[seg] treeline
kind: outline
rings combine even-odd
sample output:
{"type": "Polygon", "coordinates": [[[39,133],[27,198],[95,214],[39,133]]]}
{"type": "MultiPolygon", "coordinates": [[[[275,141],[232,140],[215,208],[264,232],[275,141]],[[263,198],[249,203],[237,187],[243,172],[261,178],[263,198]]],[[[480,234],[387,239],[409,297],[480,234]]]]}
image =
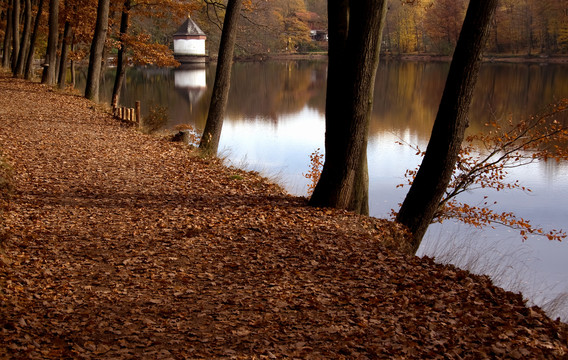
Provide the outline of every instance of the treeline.
{"type": "MultiPolygon", "coordinates": [[[[486,52],[498,54],[535,55],[568,54],[568,0],[500,0],[496,13],[493,19],[487,46],[486,52]]],[[[385,31],[383,37],[383,51],[399,54],[418,53],[451,54],[457,41],[468,2],[467,0],[396,0],[390,2],[385,31]]]]}
{"type": "MultiPolygon", "coordinates": [[[[237,53],[298,52],[326,50],[326,41],[313,41],[309,35],[309,30],[327,30],[327,0],[251,0],[244,11],[238,38],[237,53]]],[[[496,13],[493,19],[485,53],[523,55],[551,55],[568,53],[568,0],[500,0],[496,13]]],[[[469,0],[390,0],[383,34],[382,51],[394,54],[433,54],[450,55],[455,48],[469,0]]],[[[215,19],[219,13],[214,11],[212,6],[202,8],[197,14],[211,39],[211,48],[214,49],[220,29],[207,20],[215,19]]]]}
{"type": "MultiPolygon", "coordinates": [[[[16,76],[32,77],[34,59],[42,59],[47,65],[50,27],[49,19],[52,14],[51,52],[58,58],[51,69],[54,82],[73,81],[73,72],[67,72],[67,62],[86,61],[91,51],[99,0],[0,0],[0,45],[2,49],[2,66],[11,68],[16,76]]],[[[172,53],[172,34],[189,13],[208,35],[208,54],[216,54],[225,10],[225,0],[109,0],[108,21],[102,57],[103,65],[108,65],[109,54],[117,56],[122,52],[125,62],[132,64],[174,65],[172,53]]],[[[235,52],[238,55],[291,52],[326,51],[326,41],[314,41],[309,31],[327,29],[327,0],[249,0],[244,2],[235,52]]],[[[568,0],[501,0],[494,18],[486,52],[497,54],[538,55],[568,54],[568,0]]],[[[381,51],[394,54],[451,54],[457,41],[468,0],[391,0],[389,4],[381,51]]]]}
{"type": "MultiPolygon", "coordinates": [[[[49,15],[56,15],[55,29],[57,38],[57,55],[61,56],[64,51],[64,45],[73,48],[69,54],[69,60],[76,61],[88,58],[89,51],[95,28],[98,2],[90,0],[1,0],[0,5],[0,34],[2,50],[2,60],[5,67],[13,67],[20,57],[27,59],[32,49],[32,56],[43,59],[46,53],[50,28],[49,15]]],[[[169,42],[177,23],[189,13],[202,6],[199,1],[174,2],[166,0],[139,1],[129,0],[113,0],[109,2],[108,25],[104,51],[105,55],[116,53],[119,48],[128,47],[132,62],[141,63],[169,63],[171,58],[169,42]],[[129,25],[121,31],[121,24],[124,20],[129,25]],[[123,20],[125,14],[130,16],[123,20]]]]}

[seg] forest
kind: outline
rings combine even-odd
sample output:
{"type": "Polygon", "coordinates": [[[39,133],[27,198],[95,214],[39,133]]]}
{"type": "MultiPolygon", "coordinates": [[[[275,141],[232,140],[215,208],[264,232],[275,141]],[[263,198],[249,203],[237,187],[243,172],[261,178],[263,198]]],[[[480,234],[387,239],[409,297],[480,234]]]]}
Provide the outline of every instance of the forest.
{"type": "MultiPolygon", "coordinates": [[[[188,0],[182,1],[160,0],[155,1],[111,0],[109,6],[108,32],[104,49],[104,55],[116,54],[119,48],[126,47],[130,64],[154,64],[160,66],[176,65],[172,57],[172,35],[186,16],[191,15],[208,35],[208,53],[215,56],[218,47],[225,7],[222,0],[188,0]],[[124,13],[129,14],[127,31],[121,32],[121,20],[124,13]]],[[[48,41],[48,26],[49,7],[56,4],[58,8],[58,55],[63,53],[64,44],[71,47],[68,57],[72,61],[87,60],[95,26],[97,2],[86,0],[2,0],[0,4],[0,34],[4,67],[12,58],[16,66],[17,57],[10,54],[19,52],[20,47],[27,47],[30,37],[36,36],[34,58],[44,58],[48,41]],[[20,37],[12,36],[15,25],[19,29],[20,37]]],[[[235,55],[248,56],[257,54],[298,53],[327,50],[327,42],[311,40],[310,30],[327,31],[327,2],[323,0],[246,0],[244,4],[238,31],[235,55]]],[[[568,0],[501,0],[492,22],[486,53],[494,55],[539,56],[543,57],[566,54],[568,50],[568,0]]],[[[467,0],[396,0],[389,3],[381,51],[386,54],[419,54],[450,55],[455,47],[467,5],[467,0]]]]}

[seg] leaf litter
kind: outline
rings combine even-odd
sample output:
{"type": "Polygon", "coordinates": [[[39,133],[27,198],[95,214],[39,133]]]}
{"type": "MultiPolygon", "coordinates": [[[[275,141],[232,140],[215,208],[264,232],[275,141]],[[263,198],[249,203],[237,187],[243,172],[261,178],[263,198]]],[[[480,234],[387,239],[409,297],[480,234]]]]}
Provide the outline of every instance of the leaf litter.
{"type": "Polygon", "coordinates": [[[142,133],[116,120],[84,98],[55,91],[38,84],[0,76],[0,149],[14,170],[14,189],[5,225],[10,237],[3,243],[0,264],[0,357],[14,359],[216,359],[363,359],[566,358],[568,353],[566,324],[549,319],[538,307],[527,308],[521,296],[493,286],[490,280],[425,258],[407,257],[395,249],[405,233],[390,221],[358,216],[342,210],[307,208],[305,199],[294,197],[255,173],[224,167],[219,160],[199,157],[186,146],[142,133]]]}

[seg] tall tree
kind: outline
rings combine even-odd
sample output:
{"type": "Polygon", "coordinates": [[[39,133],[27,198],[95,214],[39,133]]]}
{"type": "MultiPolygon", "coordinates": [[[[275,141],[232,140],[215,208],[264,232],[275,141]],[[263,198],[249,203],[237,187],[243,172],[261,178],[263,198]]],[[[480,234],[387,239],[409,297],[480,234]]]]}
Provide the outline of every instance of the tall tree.
{"type": "Polygon", "coordinates": [[[98,0],[97,17],[94,34],[91,46],[88,71],[86,83],[85,97],[95,102],[99,102],[99,89],[104,47],[108,28],[109,8],[110,0],[98,0]]]}
{"type": "Polygon", "coordinates": [[[381,40],[387,8],[387,0],[341,0],[328,3],[329,39],[329,59],[326,107],[325,160],[321,176],[310,200],[311,206],[324,206],[348,209],[364,214],[368,213],[368,198],[367,149],[368,127],[371,113],[376,71],[378,65],[381,40]]]}
{"type": "Polygon", "coordinates": [[[42,79],[42,83],[50,85],[53,85],[55,81],[56,66],[57,60],[57,47],[59,24],[59,0],[50,0],[49,7],[49,30],[46,57],[46,63],[43,72],[42,79]]]}
{"type": "Polygon", "coordinates": [[[33,62],[35,51],[36,42],[38,35],[41,18],[44,2],[44,0],[39,1],[38,9],[34,23],[34,27],[31,35],[29,49],[26,55],[26,60],[24,73],[24,77],[29,80],[31,79],[33,74],[32,70],[33,66],[33,62]]]}
{"type": "Polygon", "coordinates": [[[22,76],[24,71],[25,65],[25,60],[28,52],[31,33],[32,7],[31,0],[25,0],[24,25],[21,42],[20,49],[16,63],[15,74],[17,76],[22,76]]]}
{"type": "Polygon", "coordinates": [[[58,75],[58,85],[60,89],[65,89],[65,83],[67,72],[67,66],[69,49],[71,44],[70,43],[72,40],[72,29],[69,19],[65,23],[62,43],[62,47],[60,59],[60,63],[58,75]]]}
{"type": "Polygon", "coordinates": [[[216,154],[218,147],[230,86],[231,69],[233,60],[233,55],[236,36],[238,19],[242,4],[242,0],[229,0],[227,6],[226,12],[224,20],[215,79],[206,125],[201,140],[199,148],[206,153],[211,154],[216,154]]]}
{"type": "Polygon", "coordinates": [[[3,51],[2,66],[6,68],[10,65],[11,44],[10,44],[12,35],[12,11],[11,2],[8,2],[8,8],[6,14],[7,14],[6,19],[6,24],[3,45],[3,51]]]}
{"type": "Polygon", "coordinates": [[[457,160],[468,122],[467,115],[482,58],[482,50],[485,44],[491,22],[498,0],[470,0],[466,15],[452,61],[444,90],[425,155],[417,174],[397,216],[396,221],[408,227],[412,234],[411,246],[416,252],[426,231],[434,216],[449,183],[457,160]]]}
{"type": "Polygon", "coordinates": [[[126,35],[128,31],[129,23],[129,16],[131,8],[131,0],[125,0],[123,6],[121,15],[120,30],[119,36],[120,46],[118,50],[117,61],[117,68],[115,80],[113,90],[111,104],[114,109],[117,105],[118,107],[118,102],[121,89],[125,74],[126,64],[125,58],[126,52],[126,35]]]}
{"type": "Polygon", "coordinates": [[[16,68],[17,59],[20,48],[20,0],[13,0],[12,5],[12,54],[11,67],[13,72],[15,72],[16,68]]]}

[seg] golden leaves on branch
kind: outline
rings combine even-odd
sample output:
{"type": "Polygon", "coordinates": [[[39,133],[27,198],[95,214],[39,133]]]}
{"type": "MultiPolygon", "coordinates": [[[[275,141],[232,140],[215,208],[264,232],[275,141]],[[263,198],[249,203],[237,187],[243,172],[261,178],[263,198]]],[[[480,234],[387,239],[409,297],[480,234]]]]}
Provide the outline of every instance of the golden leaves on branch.
{"type": "Polygon", "coordinates": [[[324,158],[324,154],[319,154],[320,148],[318,148],[310,154],[310,168],[308,173],[302,175],[307,179],[311,181],[308,184],[308,196],[312,195],[319,180],[323,166],[324,158]]]}
{"type": "MultiPolygon", "coordinates": [[[[563,99],[542,113],[516,122],[511,118],[504,122],[494,121],[485,124],[489,131],[468,136],[462,146],[452,179],[440,204],[434,222],[441,222],[446,219],[455,219],[470,225],[481,227],[498,224],[518,230],[524,240],[530,235],[542,235],[551,240],[562,240],[568,235],[562,230],[546,231],[531,224],[529,220],[519,218],[512,212],[494,212],[490,207],[496,204],[488,202],[486,196],[483,203],[478,206],[473,206],[456,201],[456,197],[466,191],[489,189],[497,191],[510,190],[532,191],[517,180],[511,181],[508,176],[508,170],[527,165],[535,161],[568,161],[568,125],[556,118],[568,109],[568,99],[563,99]]],[[[405,174],[409,186],[417,174],[417,169],[408,169],[405,174]]],[[[423,156],[424,152],[414,145],[405,144],[416,150],[417,155],[423,156]]],[[[400,184],[396,187],[401,187],[406,184],[400,184]]]]}

